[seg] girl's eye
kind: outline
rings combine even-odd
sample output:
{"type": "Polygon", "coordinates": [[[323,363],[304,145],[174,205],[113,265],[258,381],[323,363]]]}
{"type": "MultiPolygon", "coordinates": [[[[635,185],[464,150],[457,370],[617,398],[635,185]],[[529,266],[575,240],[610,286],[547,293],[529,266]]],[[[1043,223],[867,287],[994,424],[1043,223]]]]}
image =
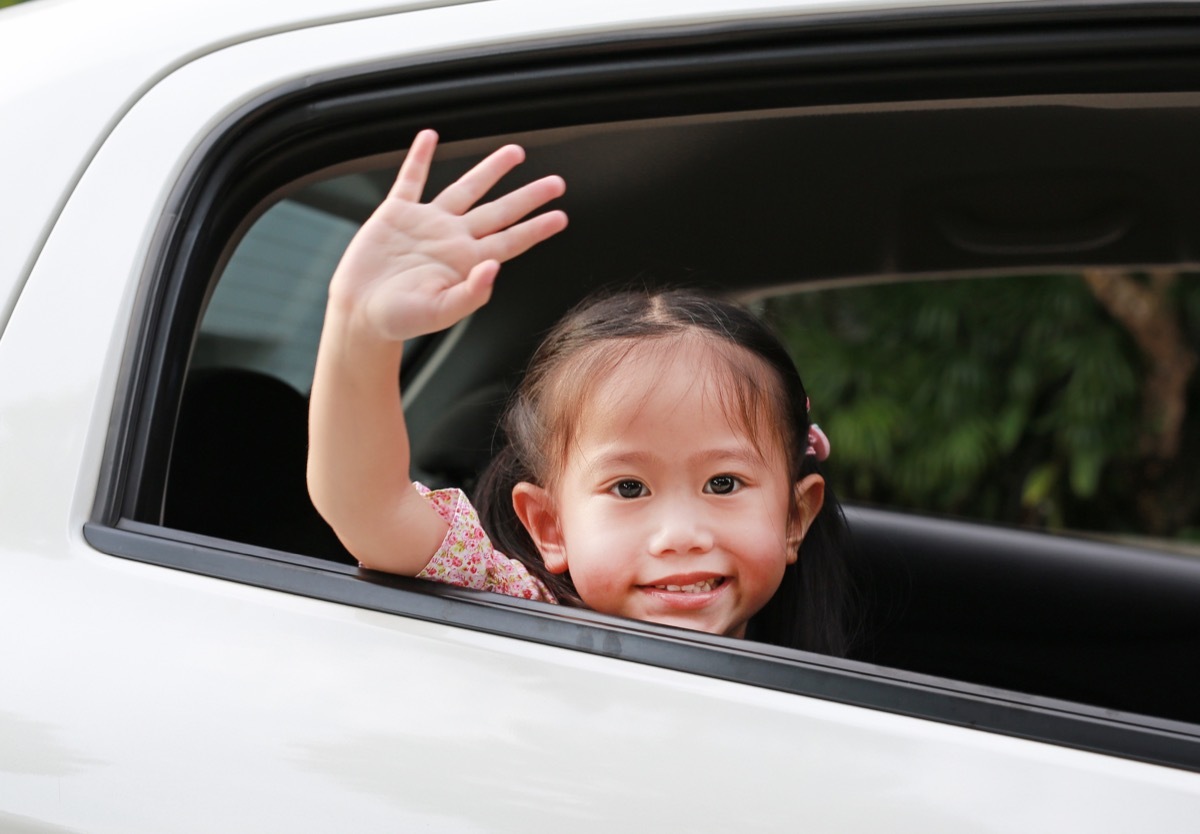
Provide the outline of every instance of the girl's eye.
{"type": "Polygon", "coordinates": [[[732,493],[737,490],[741,483],[739,479],[731,475],[719,475],[710,479],[706,484],[705,491],[714,494],[723,495],[732,493]]]}
{"type": "Polygon", "coordinates": [[[634,480],[624,480],[617,483],[612,489],[619,497],[629,499],[638,498],[646,495],[646,488],[640,481],[634,480]]]}

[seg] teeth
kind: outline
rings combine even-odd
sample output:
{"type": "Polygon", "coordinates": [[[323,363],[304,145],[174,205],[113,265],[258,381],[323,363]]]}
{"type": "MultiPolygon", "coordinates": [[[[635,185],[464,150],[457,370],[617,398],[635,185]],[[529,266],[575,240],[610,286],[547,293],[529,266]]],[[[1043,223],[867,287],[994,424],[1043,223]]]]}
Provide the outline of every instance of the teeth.
{"type": "Polygon", "coordinates": [[[656,585],[655,588],[672,592],[693,593],[701,593],[710,591],[719,583],[719,579],[714,578],[683,586],[675,585],[656,585]]]}

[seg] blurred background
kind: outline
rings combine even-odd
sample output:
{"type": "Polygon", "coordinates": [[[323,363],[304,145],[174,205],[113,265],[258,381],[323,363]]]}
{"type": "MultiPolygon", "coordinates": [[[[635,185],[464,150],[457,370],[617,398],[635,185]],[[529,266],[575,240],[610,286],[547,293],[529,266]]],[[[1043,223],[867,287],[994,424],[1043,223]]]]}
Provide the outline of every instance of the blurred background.
{"type": "Polygon", "coordinates": [[[829,433],[834,449],[826,467],[841,499],[1039,528],[1200,543],[1200,452],[1196,368],[1200,339],[1200,280],[1172,271],[1143,274],[1091,271],[1082,274],[959,279],[897,284],[881,283],[803,293],[767,300],[764,311],[789,343],[811,397],[813,418],[829,433]]]}

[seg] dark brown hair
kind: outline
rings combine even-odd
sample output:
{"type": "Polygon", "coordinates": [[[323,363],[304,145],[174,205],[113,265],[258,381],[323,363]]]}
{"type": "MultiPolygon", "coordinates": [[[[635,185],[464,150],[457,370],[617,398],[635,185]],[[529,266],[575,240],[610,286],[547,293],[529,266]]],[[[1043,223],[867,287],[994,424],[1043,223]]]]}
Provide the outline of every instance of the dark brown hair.
{"type": "MultiPolygon", "coordinates": [[[[817,461],[808,451],[807,394],[794,364],[780,341],[756,316],[737,304],[685,290],[623,292],[589,299],[567,314],[541,344],[502,418],[502,447],[481,477],[474,499],[484,526],[498,550],[520,561],[547,586],[562,604],[582,606],[569,574],[551,574],[512,506],[512,489],[522,481],[549,487],[560,472],[581,415],[597,382],[604,379],[647,340],[677,343],[699,337],[715,350],[704,351],[708,367],[697,367],[698,373],[719,374],[718,386],[739,423],[762,453],[783,451],[791,484],[819,471],[817,461]]],[[[788,567],[778,591],[748,624],[746,638],[840,656],[846,652],[849,580],[845,562],[848,539],[841,510],[827,484],[824,505],[800,546],[799,559],[788,567]]]]}

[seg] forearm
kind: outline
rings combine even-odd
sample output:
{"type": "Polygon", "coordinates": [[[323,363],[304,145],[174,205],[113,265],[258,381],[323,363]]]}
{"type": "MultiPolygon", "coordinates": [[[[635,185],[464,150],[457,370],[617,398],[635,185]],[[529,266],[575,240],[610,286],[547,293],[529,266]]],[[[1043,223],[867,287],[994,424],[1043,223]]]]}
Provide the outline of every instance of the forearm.
{"type": "Polygon", "coordinates": [[[354,326],[351,315],[336,301],[331,301],[322,335],[311,397],[308,481],[313,503],[354,556],[367,567],[413,576],[426,565],[445,536],[446,524],[413,488],[409,477],[410,449],[399,390],[401,342],[381,340],[354,326]]]}

